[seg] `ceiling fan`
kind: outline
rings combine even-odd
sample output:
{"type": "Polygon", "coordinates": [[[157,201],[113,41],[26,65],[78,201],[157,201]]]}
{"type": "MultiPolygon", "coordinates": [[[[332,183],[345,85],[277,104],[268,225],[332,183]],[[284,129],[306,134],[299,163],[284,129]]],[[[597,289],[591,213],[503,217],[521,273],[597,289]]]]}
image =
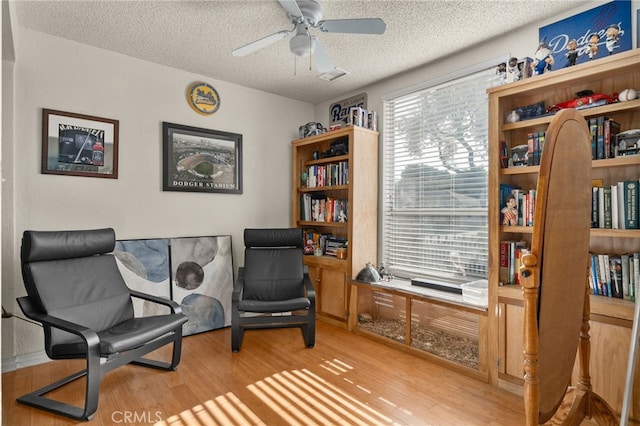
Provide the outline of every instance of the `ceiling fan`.
{"type": "Polygon", "coordinates": [[[277,32],[233,50],[232,55],[240,57],[249,54],[283,39],[295,31],[295,35],[289,41],[290,50],[294,55],[302,57],[313,54],[314,56],[317,70],[322,73],[329,72],[336,68],[317,37],[308,32],[310,28],[318,28],[321,32],[363,34],[383,34],[386,28],[384,21],[379,18],[369,18],[322,20],[322,7],[319,0],[278,0],[294,26],[291,30],[284,30],[277,32]]]}

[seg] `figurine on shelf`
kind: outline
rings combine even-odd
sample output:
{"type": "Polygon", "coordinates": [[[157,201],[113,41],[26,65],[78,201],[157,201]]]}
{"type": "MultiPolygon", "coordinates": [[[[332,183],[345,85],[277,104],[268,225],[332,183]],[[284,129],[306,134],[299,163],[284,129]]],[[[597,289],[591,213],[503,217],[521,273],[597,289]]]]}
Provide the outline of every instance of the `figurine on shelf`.
{"type": "Polygon", "coordinates": [[[606,38],[605,45],[610,55],[613,53],[614,49],[618,47],[618,43],[619,39],[618,36],[620,29],[618,25],[614,24],[608,27],[606,31],[606,38]]]}
{"type": "Polygon", "coordinates": [[[507,82],[506,77],[506,62],[501,62],[498,66],[496,70],[496,74],[501,82],[501,84],[507,82]]]}
{"type": "Polygon", "coordinates": [[[547,43],[546,40],[543,39],[539,44],[538,48],[535,53],[534,58],[532,65],[534,71],[534,75],[540,75],[546,72],[546,71],[550,71],[554,62],[553,56],[551,55],[551,51],[552,52],[547,43]]]}
{"type": "Polygon", "coordinates": [[[503,220],[502,224],[512,226],[518,224],[518,219],[517,200],[514,194],[509,194],[506,199],[505,203],[505,207],[502,208],[501,212],[503,215],[503,220]]]}
{"type": "Polygon", "coordinates": [[[589,48],[588,53],[589,59],[592,59],[597,55],[598,51],[598,44],[600,40],[600,36],[596,33],[592,33],[589,37],[589,48]]]}
{"type": "Polygon", "coordinates": [[[516,57],[512,57],[509,59],[508,66],[506,72],[506,82],[509,83],[521,80],[522,79],[522,75],[521,71],[518,67],[518,61],[516,57]]]}
{"type": "Polygon", "coordinates": [[[578,55],[577,49],[578,47],[577,42],[574,38],[568,42],[567,47],[568,51],[565,55],[568,61],[568,65],[566,66],[572,66],[576,64],[577,59],[578,55]]]}

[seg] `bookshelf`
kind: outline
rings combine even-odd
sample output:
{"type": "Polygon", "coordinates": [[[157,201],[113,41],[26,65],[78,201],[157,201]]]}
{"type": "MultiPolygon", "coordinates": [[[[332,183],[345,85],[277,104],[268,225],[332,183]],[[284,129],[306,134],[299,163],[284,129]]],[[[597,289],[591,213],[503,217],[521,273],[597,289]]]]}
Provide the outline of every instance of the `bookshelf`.
{"type": "MultiPolygon", "coordinates": [[[[490,382],[515,392],[522,392],[523,362],[522,348],[523,310],[522,290],[516,285],[499,286],[500,259],[499,246],[501,241],[512,240],[531,242],[532,227],[500,225],[500,184],[514,185],[526,189],[535,189],[540,166],[526,166],[507,168],[500,168],[500,142],[505,142],[509,148],[527,143],[527,134],[545,131],[552,117],[546,116],[510,123],[505,120],[510,111],[520,107],[544,101],[547,107],[574,98],[576,92],[585,90],[612,95],[626,88],[640,88],[640,50],[636,49],[572,67],[554,71],[521,81],[489,89],[489,142],[490,146],[489,197],[489,301],[491,356],[495,361],[495,370],[491,372],[490,382]]],[[[602,396],[619,413],[621,408],[633,316],[634,303],[628,300],[591,295],[591,374],[593,390],[602,396]]],[[[640,230],[606,229],[591,229],[590,248],[592,252],[614,254],[640,252],[640,230]]],[[[605,185],[613,185],[620,181],[640,179],[640,155],[592,160],[592,177],[603,181],[605,185]]],[[[609,117],[620,123],[622,131],[640,128],[640,99],[579,110],[586,120],[601,116],[609,117]]],[[[640,398],[636,397],[631,412],[632,418],[640,419],[640,398]]],[[[635,375],[635,390],[640,393],[640,374],[635,375]]],[[[574,367],[574,379],[578,371],[574,367]]]]}
{"type": "Polygon", "coordinates": [[[292,141],[292,226],[348,240],[347,255],[345,259],[325,254],[321,256],[309,255],[303,257],[316,290],[317,318],[346,329],[348,325],[350,289],[351,281],[367,263],[377,264],[378,159],[378,132],[355,126],[349,126],[339,130],[292,141]],[[310,218],[309,211],[305,214],[304,197],[324,202],[324,216],[318,216],[318,210],[310,218]],[[347,221],[340,221],[335,207],[332,214],[327,200],[345,201],[347,221]],[[325,157],[332,145],[346,143],[349,153],[325,157]],[[301,179],[303,174],[316,175],[315,179],[301,179]],[[318,170],[327,171],[318,178],[318,170]]]}

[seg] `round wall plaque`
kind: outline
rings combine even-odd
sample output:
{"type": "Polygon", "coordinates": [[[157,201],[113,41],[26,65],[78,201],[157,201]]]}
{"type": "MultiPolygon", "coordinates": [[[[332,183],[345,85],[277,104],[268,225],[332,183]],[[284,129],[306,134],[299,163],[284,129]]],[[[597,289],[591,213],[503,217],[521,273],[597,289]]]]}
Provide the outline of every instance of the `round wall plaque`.
{"type": "Polygon", "coordinates": [[[188,87],[187,94],[187,101],[193,110],[202,115],[212,115],[220,108],[220,97],[217,91],[209,84],[202,82],[197,82],[188,87]]]}

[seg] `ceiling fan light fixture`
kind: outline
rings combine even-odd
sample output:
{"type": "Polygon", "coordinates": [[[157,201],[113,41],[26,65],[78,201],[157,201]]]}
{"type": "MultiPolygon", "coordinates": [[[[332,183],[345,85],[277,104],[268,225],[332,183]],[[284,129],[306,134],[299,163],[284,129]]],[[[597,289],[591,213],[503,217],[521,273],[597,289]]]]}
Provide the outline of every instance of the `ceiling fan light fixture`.
{"type": "Polygon", "coordinates": [[[316,42],[315,38],[310,38],[308,34],[298,34],[290,39],[290,51],[294,54],[301,57],[310,55],[315,50],[316,42]]]}
{"type": "Polygon", "coordinates": [[[337,67],[336,66],[333,70],[319,74],[317,77],[322,80],[329,82],[333,81],[339,78],[346,76],[349,72],[344,70],[337,67]]]}

